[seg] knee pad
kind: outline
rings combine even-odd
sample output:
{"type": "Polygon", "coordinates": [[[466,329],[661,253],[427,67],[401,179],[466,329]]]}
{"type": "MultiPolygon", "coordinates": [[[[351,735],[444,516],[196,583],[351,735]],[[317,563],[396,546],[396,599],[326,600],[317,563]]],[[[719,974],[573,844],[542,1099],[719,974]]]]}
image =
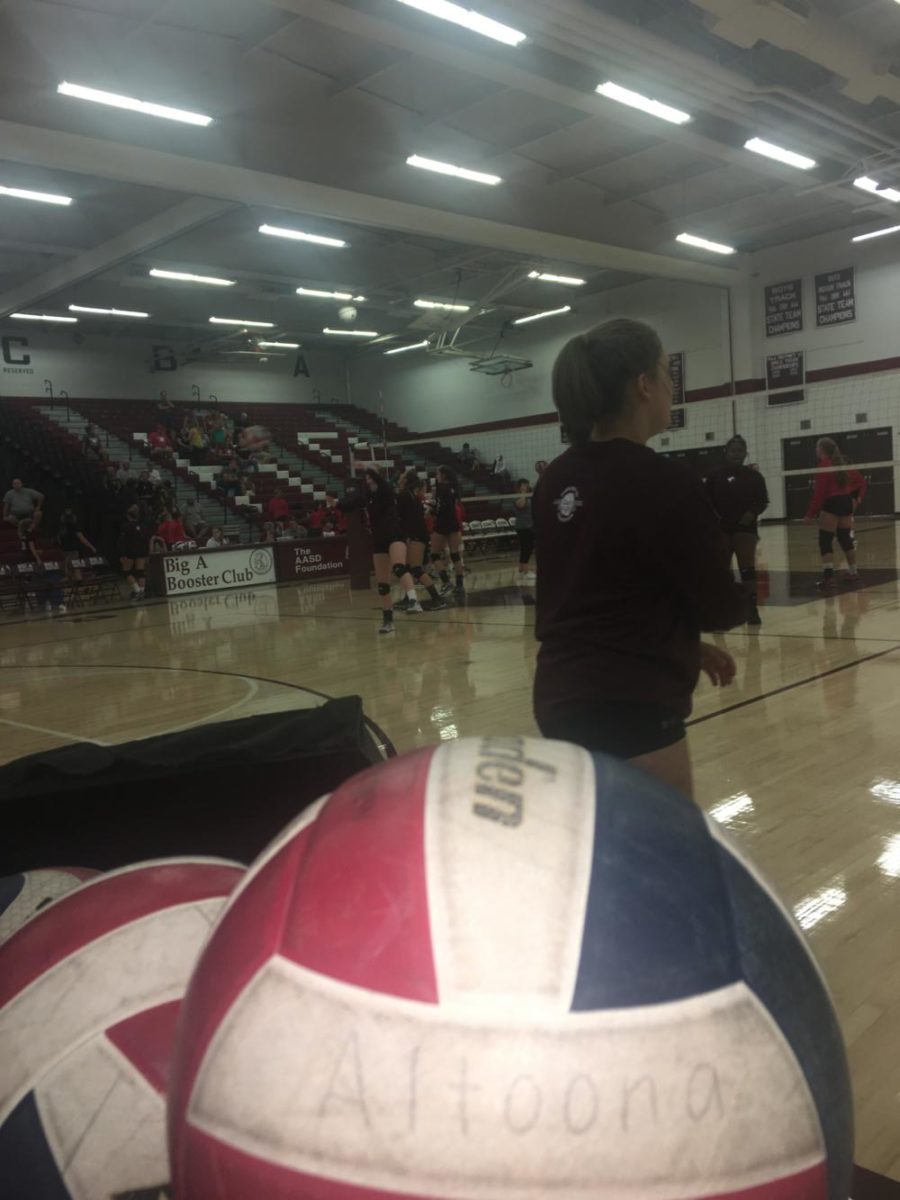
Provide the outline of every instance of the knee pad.
{"type": "Polygon", "coordinates": [[[407,574],[408,568],[405,564],[394,564],[392,567],[392,573],[397,580],[400,580],[406,572],[407,574]]]}
{"type": "Polygon", "coordinates": [[[837,532],[837,539],[842,549],[847,553],[853,552],[856,549],[854,533],[851,529],[840,528],[837,532]]]}
{"type": "Polygon", "coordinates": [[[835,535],[833,532],[828,532],[824,530],[820,530],[818,535],[819,539],[819,547],[822,555],[830,555],[833,551],[833,546],[835,535]]]}
{"type": "Polygon", "coordinates": [[[461,561],[461,555],[457,552],[452,552],[450,556],[452,563],[457,564],[461,561]]]}
{"type": "Polygon", "coordinates": [[[418,583],[421,579],[424,573],[424,568],[421,566],[415,566],[410,568],[410,572],[415,582],[418,583]]]}
{"type": "Polygon", "coordinates": [[[391,585],[384,583],[379,583],[377,586],[378,595],[383,597],[391,595],[391,585]]]}
{"type": "Polygon", "coordinates": [[[436,564],[442,561],[443,557],[442,553],[438,552],[431,552],[431,562],[436,564]]]}
{"type": "Polygon", "coordinates": [[[744,582],[754,582],[757,577],[756,568],[746,568],[741,570],[741,580],[744,582]]]}
{"type": "Polygon", "coordinates": [[[134,569],[132,573],[133,577],[139,582],[143,582],[145,579],[146,573],[144,570],[134,569]]]}

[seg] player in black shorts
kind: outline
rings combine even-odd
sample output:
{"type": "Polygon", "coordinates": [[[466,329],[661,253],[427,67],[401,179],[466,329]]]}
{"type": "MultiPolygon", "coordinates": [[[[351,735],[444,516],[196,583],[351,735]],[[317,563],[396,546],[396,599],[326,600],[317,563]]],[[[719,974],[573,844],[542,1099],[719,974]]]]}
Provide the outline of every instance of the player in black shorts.
{"type": "Polygon", "coordinates": [[[728,541],[732,556],[736,557],[744,586],[750,601],[747,624],[754,627],[762,624],[757,605],[756,560],[758,541],[758,518],[770,505],[765,481],[760,471],[745,465],[748,450],[746,440],[737,434],[725,446],[725,464],[711,471],[706,480],[707,493],[721,520],[722,530],[728,541]]]}
{"type": "Polygon", "coordinates": [[[460,551],[462,536],[457,510],[459,499],[459,485],[455,471],[445,466],[438,467],[435,498],[434,531],[431,538],[432,563],[441,561],[444,551],[448,549],[455,574],[455,584],[454,593],[457,599],[465,598],[464,576],[460,551]]]}
{"type": "MultiPolygon", "coordinates": [[[[447,604],[439,595],[433,580],[424,570],[425,555],[429,545],[429,536],[427,531],[423,504],[424,496],[424,483],[414,470],[409,470],[398,479],[396,502],[399,521],[407,541],[407,565],[414,582],[426,589],[430,598],[429,611],[447,609],[447,604]]],[[[408,600],[400,605],[409,611],[410,607],[408,600]]]]}
{"type": "Polygon", "coordinates": [[[404,589],[409,604],[407,612],[422,612],[417,600],[413,579],[406,564],[407,547],[405,535],[400,525],[393,488],[376,468],[370,467],[364,471],[364,488],[357,493],[346,497],[338,503],[338,508],[345,512],[365,508],[368,514],[373,546],[373,563],[378,593],[381,599],[383,616],[379,634],[394,633],[391,579],[396,579],[404,589]]]}

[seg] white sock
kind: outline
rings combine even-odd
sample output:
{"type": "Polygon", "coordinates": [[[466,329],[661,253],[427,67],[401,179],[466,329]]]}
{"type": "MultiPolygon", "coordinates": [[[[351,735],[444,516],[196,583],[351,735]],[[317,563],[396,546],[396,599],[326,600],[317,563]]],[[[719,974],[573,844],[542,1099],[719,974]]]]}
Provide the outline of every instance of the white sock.
{"type": "Polygon", "coordinates": [[[406,592],[407,597],[410,602],[417,602],[417,594],[414,588],[406,592]]]}

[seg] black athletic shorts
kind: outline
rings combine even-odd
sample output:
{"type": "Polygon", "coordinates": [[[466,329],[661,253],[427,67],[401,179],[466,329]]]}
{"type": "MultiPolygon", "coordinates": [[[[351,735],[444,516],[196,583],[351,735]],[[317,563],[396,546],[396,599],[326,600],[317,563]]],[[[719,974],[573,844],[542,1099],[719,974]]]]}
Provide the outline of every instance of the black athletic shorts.
{"type": "Polygon", "coordinates": [[[845,517],[852,516],[854,512],[853,500],[853,496],[849,495],[842,495],[838,496],[833,496],[826,500],[823,506],[823,511],[838,517],[845,517]]]}
{"type": "Polygon", "coordinates": [[[591,752],[601,752],[620,759],[630,759],[666,748],[682,740],[686,735],[684,720],[669,709],[653,703],[625,701],[607,701],[574,705],[569,711],[555,711],[552,716],[537,720],[543,737],[575,743],[591,752]]]}
{"type": "Polygon", "coordinates": [[[400,531],[390,534],[383,533],[376,535],[373,534],[373,554],[389,554],[391,545],[398,543],[405,545],[406,539],[400,531]]]}

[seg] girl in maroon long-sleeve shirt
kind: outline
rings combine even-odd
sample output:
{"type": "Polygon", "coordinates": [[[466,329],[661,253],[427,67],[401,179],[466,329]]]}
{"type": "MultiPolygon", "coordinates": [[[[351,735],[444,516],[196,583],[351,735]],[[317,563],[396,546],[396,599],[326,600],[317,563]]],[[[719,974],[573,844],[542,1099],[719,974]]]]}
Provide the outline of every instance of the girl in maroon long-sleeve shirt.
{"type": "Polygon", "coordinates": [[[691,796],[692,778],[684,724],[702,668],[716,685],[731,683],[736,669],[729,654],[700,640],[700,631],[728,629],[745,621],[747,597],[730,573],[728,548],[703,485],[682,468],[654,453],[645,443],[670,425],[673,388],[667,357],[654,329],[633,320],[614,320],[572,339],[560,354],[553,373],[553,398],[573,445],[547,468],[536,487],[533,505],[539,561],[536,633],[540,643],[534,691],[535,715],[542,734],[631,761],[691,796]]]}
{"type": "Polygon", "coordinates": [[[848,583],[855,587],[859,582],[854,534],[854,516],[867,491],[867,482],[860,472],[850,468],[837,443],[832,438],[820,438],[816,447],[818,466],[823,469],[817,474],[814,493],[805,520],[810,525],[818,516],[820,553],[823,561],[823,575],[817,586],[820,590],[829,591],[835,587],[835,579],[833,545],[836,536],[846,558],[848,583]]]}
{"type": "Polygon", "coordinates": [[[710,472],[706,479],[706,489],[713,506],[720,516],[722,530],[728,541],[731,552],[737,559],[742,579],[750,601],[748,625],[758,626],[762,624],[757,605],[756,574],[756,559],[758,540],[758,518],[768,508],[769,500],[765,479],[758,470],[744,465],[748,452],[746,439],[736,434],[725,446],[725,464],[710,472]]]}

